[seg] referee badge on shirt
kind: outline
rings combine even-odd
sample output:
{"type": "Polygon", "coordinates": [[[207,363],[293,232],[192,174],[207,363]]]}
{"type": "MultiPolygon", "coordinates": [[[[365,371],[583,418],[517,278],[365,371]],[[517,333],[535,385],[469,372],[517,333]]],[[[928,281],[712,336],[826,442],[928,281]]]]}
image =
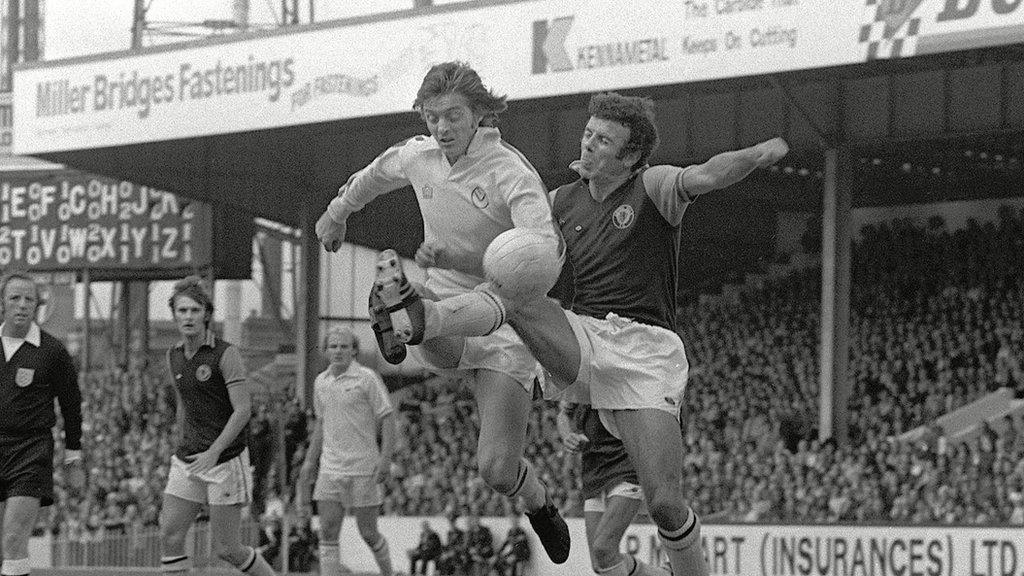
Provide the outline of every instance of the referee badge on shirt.
{"type": "Polygon", "coordinates": [[[28,386],[32,383],[34,376],[34,369],[26,368],[18,368],[15,378],[16,385],[23,388],[28,386]]]}
{"type": "Polygon", "coordinates": [[[196,370],[195,377],[201,382],[205,382],[211,378],[212,372],[211,367],[205,364],[201,364],[196,370]]]}

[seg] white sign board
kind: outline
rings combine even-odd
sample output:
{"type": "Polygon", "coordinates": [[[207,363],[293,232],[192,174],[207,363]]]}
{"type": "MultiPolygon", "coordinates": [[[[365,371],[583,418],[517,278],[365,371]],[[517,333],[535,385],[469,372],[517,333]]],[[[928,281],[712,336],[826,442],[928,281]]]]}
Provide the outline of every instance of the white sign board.
{"type": "Polygon", "coordinates": [[[261,35],[213,40],[194,45],[20,66],[15,73],[14,153],[29,154],[248,131],[408,111],[424,74],[431,64],[454,59],[469,61],[491,86],[515,99],[679,83],[866,62],[872,60],[1024,41],[1024,2],[1017,0],[630,0],[524,0],[403,17],[310,27],[261,35]]]}
{"type": "MultiPolygon", "coordinates": [[[[1020,576],[1024,573],[1024,527],[986,528],[964,527],[772,525],[703,525],[702,543],[710,575],[717,576],[1020,576]]],[[[556,566],[547,559],[538,540],[524,520],[533,553],[526,576],[577,576],[590,573],[583,519],[568,519],[572,543],[569,561],[556,566]]],[[[396,569],[408,565],[403,551],[416,546],[423,517],[381,517],[380,530],[388,539],[396,569]]],[[[634,524],[628,528],[620,550],[652,565],[664,565],[668,562],[661,549],[656,527],[650,524],[634,524]]],[[[345,522],[340,537],[343,558],[348,567],[356,572],[376,572],[376,563],[353,524],[345,522]]],[[[483,518],[481,523],[491,528],[497,547],[503,540],[509,526],[507,518],[483,518]]],[[[428,518],[434,530],[444,537],[448,524],[441,518],[428,518]]]]}

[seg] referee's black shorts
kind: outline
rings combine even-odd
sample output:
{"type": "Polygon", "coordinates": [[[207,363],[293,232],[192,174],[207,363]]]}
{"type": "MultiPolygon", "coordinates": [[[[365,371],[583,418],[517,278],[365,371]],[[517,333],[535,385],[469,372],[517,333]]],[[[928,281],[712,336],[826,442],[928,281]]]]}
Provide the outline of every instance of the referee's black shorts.
{"type": "Polygon", "coordinates": [[[0,501],[6,501],[9,497],[20,496],[38,498],[42,506],[49,506],[54,502],[53,459],[54,449],[52,436],[48,433],[44,435],[12,436],[0,435],[0,501]]]}

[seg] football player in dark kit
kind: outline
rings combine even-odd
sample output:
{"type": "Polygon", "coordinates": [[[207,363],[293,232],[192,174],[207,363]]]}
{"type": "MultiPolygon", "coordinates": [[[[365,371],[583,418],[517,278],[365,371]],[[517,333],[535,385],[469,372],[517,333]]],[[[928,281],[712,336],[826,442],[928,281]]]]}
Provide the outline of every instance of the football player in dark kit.
{"type": "Polygon", "coordinates": [[[3,576],[23,576],[30,573],[28,542],[39,508],[53,503],[53,438],[51,430],[57,421],[52,400],[57,399],[64,424],[65,474],[72,488],[79,490],[85,484],[81,453],[81,401],[77,371],[70,356],[60,341],[40,328],[36,321],[36,312],[42,302],[38,287],[30,275],[14,271],[0,279],[0,306],[4,321],[0,325],[3,353],[0,357],[0,516],[2,523],[3,576]]]}
{"type": "Polygon", "coordinates": [[[208,504],[214,551],[216,555],[242,572],[256,576],[274,576],[273,571],[257,550],[240,542],[241,506],[252,501],[252,478],[245,431],[251,415],[251,394],[239,349],[214,335],[209,326],[213,315],[213,302],[195,275],[176,282],[169,304],[182,340],[168,351],[168,363],[177,397],[178,446],[172,458],[160,516],[162,554],[161,565],[163,573],[181,574],[191,570],[191,560],[185,552],[186,535],[202,504],[208,504]]]}
{"type": "Polygon", "coordinates": [[[483,325],[509,323],[559,388],[586,386],[607,430],[622,441],[636,470],[648,509],[675,575],[707,576],[701,545],[699,516],[688,506],[681,479],[683,446],[678,419],[687,381],[688,364],[683,344],[676,330],[676,293],[682,214],[699,195],[731,186],[759,168],[770,166],[788,153],[788,145],[779,137],[746,148],[718,154],[701,164],[688,166],[647,165],[659,139],[651,99],[607,93],[592,97],[589,108],[590,117],[582,132],[579,158],[570,165],[581,178],[552,192],[552,212],[565,243],[565,264],[574,289],[572,301],[561,303],[541,295],[514,302],[487,288],[437,301],[412,299],[402,309],[412,311],[413,339],[488,334],[483,325]]]}

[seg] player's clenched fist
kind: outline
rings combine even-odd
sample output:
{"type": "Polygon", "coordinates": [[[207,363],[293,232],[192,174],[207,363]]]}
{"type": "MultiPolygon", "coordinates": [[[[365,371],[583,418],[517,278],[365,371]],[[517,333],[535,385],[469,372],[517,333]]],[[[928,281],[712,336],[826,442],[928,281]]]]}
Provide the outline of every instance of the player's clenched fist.
{"type": "Polygon", "coordinates": [[[315,230],[319,240],[327,251],[332,252],[336,252],[341,246],[344,240],[346,232],[346,222],[338,222],[333,219],[328,211],[325,211],[316,223],[315,230]]]}
{"type": "Polygon", "coordinates": [[[789,150],[788,145],[782,137],[776,137],[756,145],[755,149],[760,153],[757,162],[759,167],[764,168],[772,165],[787,154],[789,150]]]}

